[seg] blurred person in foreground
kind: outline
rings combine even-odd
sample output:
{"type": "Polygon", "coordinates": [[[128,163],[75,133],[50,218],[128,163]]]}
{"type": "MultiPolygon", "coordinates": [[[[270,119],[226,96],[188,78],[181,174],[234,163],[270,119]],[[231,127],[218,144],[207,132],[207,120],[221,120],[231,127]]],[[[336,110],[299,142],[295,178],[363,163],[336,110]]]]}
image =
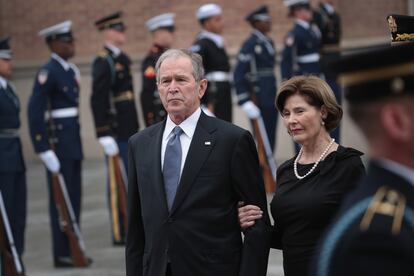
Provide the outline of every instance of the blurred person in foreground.
{"type": "Polygon", "coordinates": [[[128,276],[145,275],[149,276],[180,275],[220,276],[253,275],[262,276],[266,275],[269,249],[269,236],[270,224],[266,206],[266,198],[255,145],[252,137],[249,132],[227,122],[206,115],[200,108],[200,101],[207,87],[201,56],[186,49],[169,49],[159,58],[156,65],[157,83],[161,99],[168,114],[166,119],[134,135],[129,142],[129,228],[126,247],[126,268],[128,276]],[[243,241],[237,215],[238,200],[260,206],[264,213],[255,226],[245,231],[243,241]]]}
{"type": "MultiPolygon", "coordinates": [[[[326,233],[322,242],[311,275],[402,275],[413,275],[414,247],[414,110],[414,42],[406,42],[393,46],[379,47],[351,55],[332,65],[331,69],[338,73],[341,81],[345,88],[345,97],[349,105],[349,114],[367,140],[370,159],[367,174],[356,190],[347,197],[335,221],[326,233]]],[[[414,36],[414,27],[401,35],[399,41],[412,40],[414,36]]],[[[389,17],[388,22],[395,24],[394,18],[389,17]]],[[[397,25],[393,28],[397,33],[397,25]]]]}
{"type": "MultiPolygon", "coordinates": [[[[316,244],[325,229],[329,224],[346,194],[354,188],[359,180],[366,173],[360,157],[362,153],[354,149],[341,146],[330,136],[330,132],[338,125],[342,117],[342,108],[337,104],[334,94],[326,82],[315,76],[298,76],[282,83],[277,95],[276,104],[288,133],[292,136],[293,140],[301,146],[299,153],[291,159],[280,165],[277,171],[277,189],[270,205],[273,218],[275,222],[273,229],[271,247],[283,250],[283,264],[285,275],[292,276],[302,276],[307,275],[312,258],[316,253],[316,244]]],[[[261,218],[261,211],[257,206],[247,205],[239,209],[239,217],[242,228],[248,228],[255,224],[255,219],[261,218]]]]}
{"type": "Polygon", "coordinates": [[[147,29],[151,32],[152,40],[152,45],[147,55],[144,59],[141,65],[142,82],[141,103],[146,128],[166,118],[167,114],[163,106],[157,89],[156,82],[155,64],[161,54],[171,47],[174,41],[175,35],[174,36],[175,28],[174,21],[175,13],[164,13],[149,19],[146,23],[147,29]]]}

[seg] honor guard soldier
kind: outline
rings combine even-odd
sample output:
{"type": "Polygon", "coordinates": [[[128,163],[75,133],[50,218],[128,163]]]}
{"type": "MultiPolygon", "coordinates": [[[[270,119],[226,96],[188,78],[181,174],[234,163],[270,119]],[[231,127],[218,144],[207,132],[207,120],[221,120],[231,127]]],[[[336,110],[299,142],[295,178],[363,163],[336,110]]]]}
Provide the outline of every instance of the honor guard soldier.
{"type": "Polygon", "coordinates": [[[156,85],[156,80],[155,65],[161,54],[171,47],[174,41],[174,33],[175,29],[174,22],[175,13],[165,13],[160,15],[153,17],[146,22],[146,26],[151,33],[153,42],[153,44],[149,52],[142,62],[142,84],[141,101],[146,127],[163,120],[167,115],[160,99],[156,85]]]}
{"type": "MultiPolygon", "coordinates": [[[[92,69],[93,79],[91,100],[91,104],[96,130],[96,134],[106,156],[116,156],[119,152],[126,169],[128,158],[127,154],[128,142],[128,138],[139,130],[138,117],[135,102],[135,96],[133,88],[133,82],[130,68],[131,64],[130,58],[120,49],[126,41],[125,26],[122,20],[122,12],[118,12],[104,17],[95,22],[96,27],[102,33],[105,43],[104,49],[101,52],[94,60],[92,69]]],[[[114,238],[114,230],[112,227],[113,244],[117,245],[124,244],[125,232],[123,228],[122,217],[120,215],[121,221],[117,227],[120,227],[120,239],[114,238]]],[[[109,204],[110,214],[120,210],[111,210],[111,204],[109,204]]]]}
{"type": "Polygon", "coordinates": [[[232,120],[232,102],[230,76],[230,65],[228,56],[224,47],[224,39],[221,34],[224,27],[221,7],[215,4],[205,4],[198,9],[196,13],[197,18],[201,24],[202,30],[197,36],[195,41],[190,50],[201,55],[203,59],[203,64],[206,74],[205,78],[209,81],[207,90],[202,100],[202,108],[209,115],[213,114],[219,118],[231,122],[232,120]]]}
{"type": "MultiPolygon", "coordinates": [[[[346,199],[336,219],[326,234],[318,252],[313,275],[357,275],[413,275],[414,249],[414,116],[414,43],[408,42],[394,46],[383,46],[347,56],[331,67],[339,74],[340,83],[345,87],[345,94],[349,107],[349,114],[367,139],[370,158],[367,175],[357,187],[346,199]]],[[[404,35],[413,36],[412,30],[404,35]]]]}
{"type": "Polygon", "coordinates": [[[271,29],[271,18],[269,14],[267,6],[263,6],[250,13],[246,18],[252,27],[253,31],[250,36],[243,44],[237,57],[237,62],[234,74],[234,81],[239,103],[249,118],[254,119],[261,115],[263,119],[271,147],[274,148],[277,119],[277,112],[274,106],[276,91],[275,64],[275,58],[276,54],[273,41],[267,36],[271,29]]]}
{"type": "Polygon", "coordinates": [[[48,183],[50,217],[52,228],[54,264],[57,267],[72,267],[74,263],[70,256],[70,249],[68,238],[61,228],[52,187],[52,175],[60,172],[63,176],[77,223],[79,224],[81,204],[81,164],[83,156],[80,133],[79,113],[78,109],[79,103],[79,88],[80,76],[78,68],[67,60],[75,55],[74,39],[71,31],[72,21],[66,21],[39,31],[39,36],[44,38],[51,52],[51,59],[41,67],[37,74],[28,107],[28,119],[31,138],[35,151],[46,166],[48,183]]]}
{"type": "MultiPolygon", "coordinates": [[[[341,25],[340,17],[335,8],[332,0],[323,0],[319,5],[318,9],[314,13],[314,21],[320,30],[321,32],[321,68],[327,82],[332,89],[339,104],[342,102],[342,92],[337,80],[337,75],[332,72],[332,70],[328,70],[328,64],[333,62],[339,59],[340,55],[341,25]]],[[[331,135],[339,144],[340,140],[340,128],[338,127],[331,132],[331,135]]]]}
{"type": "Polygon", "coordinates": [[[26,186],[25,166],[22,152],[22,147],[18,131],[20,124],[19,114],[20,110],[20,104],[14,87],[10,81],[12,73],[12,53],[9,44],[9,37],[0,39],[0,180],[0,190],[2,194],[16,248],[20,258],[24,250],[24,236],[26,221],[26,195],[27,197],[26,186]]]}
{"type": "Polygon", "coordinates": [[[296,75],[321,75],[320,59],[321,35],[317,26],[311,23],[313,19],[313,14],[308,0],[284,0],[284,4],[289,8],[289,15],[295,19],[295,23],[293,29],[286,35],[284,49],[282,54],[281,69],[282,80],[286,80],[296,75]]]}

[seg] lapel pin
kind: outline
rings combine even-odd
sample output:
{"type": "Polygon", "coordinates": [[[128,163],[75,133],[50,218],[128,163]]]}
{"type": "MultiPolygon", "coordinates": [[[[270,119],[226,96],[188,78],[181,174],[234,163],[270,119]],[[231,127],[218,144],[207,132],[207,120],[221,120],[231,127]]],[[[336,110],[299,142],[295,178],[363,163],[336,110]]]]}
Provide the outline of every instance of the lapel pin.
{"type": "Polygon", "coordinates": [[[209,146],[210,144],[211,146],[211,142],[209,141],[205,141],[204,144],[209,146]]]}

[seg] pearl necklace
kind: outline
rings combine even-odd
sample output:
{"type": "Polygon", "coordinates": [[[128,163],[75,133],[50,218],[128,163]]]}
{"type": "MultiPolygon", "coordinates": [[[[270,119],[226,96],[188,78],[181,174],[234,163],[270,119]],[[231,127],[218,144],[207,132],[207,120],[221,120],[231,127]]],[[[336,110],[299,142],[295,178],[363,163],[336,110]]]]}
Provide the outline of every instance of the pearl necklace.
{"type": "Polygon", "coordinates": [[[304,178],[313,172],[319,163],[325,156],[330,148],[333,144],[335,140],[333,138],[326,148],[322,153],[316,162],[313,166],[305,175],[301,176],[298,173],[297,166],[298,160],[299,160],[301,156],[303,151],[303,146],[300,150],[298,154],[298,155],[294,161],[294,172],[295,176],[299,179],[303,179],[304,178]]]}

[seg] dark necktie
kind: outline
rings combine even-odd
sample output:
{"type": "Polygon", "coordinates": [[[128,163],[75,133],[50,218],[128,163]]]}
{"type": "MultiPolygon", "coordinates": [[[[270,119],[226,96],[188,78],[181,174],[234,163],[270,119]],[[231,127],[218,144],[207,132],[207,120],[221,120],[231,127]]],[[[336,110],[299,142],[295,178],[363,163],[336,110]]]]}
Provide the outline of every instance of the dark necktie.
{"type": "Polygon", "coordinates": [[[173,134],[168,141],[166,148],[164,159],[163,170],[164,183],[165,187],[168,208],[170,211],[174,200],[179,182],[180,177],[181,165],[182,152],[180,140],[180,137],[183,131],[178,125],[173,130],[173,134]]]}

